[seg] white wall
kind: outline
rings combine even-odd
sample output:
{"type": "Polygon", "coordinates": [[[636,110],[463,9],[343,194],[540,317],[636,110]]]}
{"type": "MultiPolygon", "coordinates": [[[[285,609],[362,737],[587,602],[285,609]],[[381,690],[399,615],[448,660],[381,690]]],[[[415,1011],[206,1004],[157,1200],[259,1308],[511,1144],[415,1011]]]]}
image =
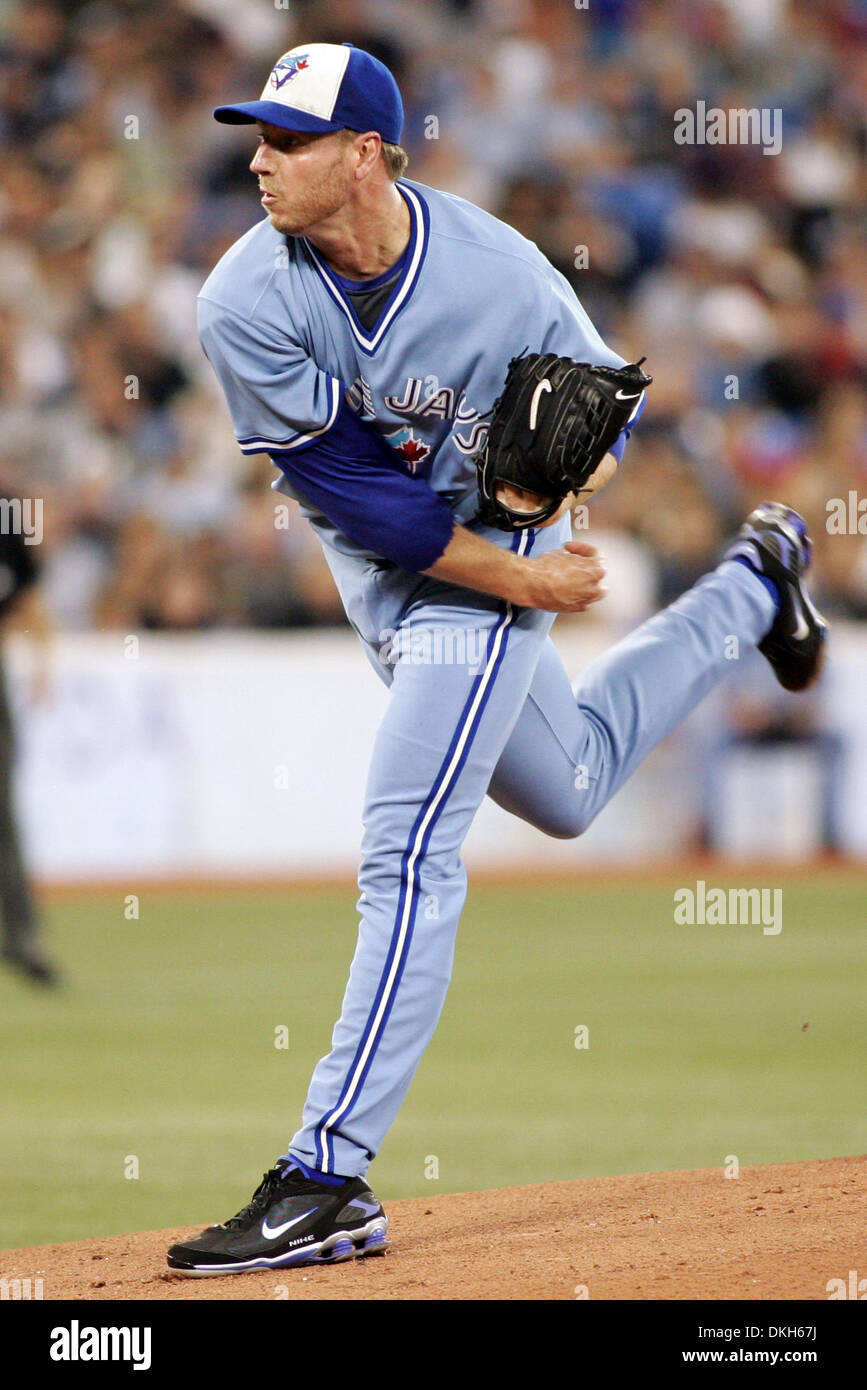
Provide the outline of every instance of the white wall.
{"type": "MultiPolygon", "coordinates": [[[[116,879],[129,876],[306,875],[356,871],[366,763],[387,695],[350,633],[337,634],[140,636],[138,655],[130,660],[124,635],[65,635],[56,644],[50,693],[41,703],[28,703],[28,650],[20,642],[8,643],[8,669],[19,720],[18,799],[32,868],[43,880],[116,879]],[[287,769],[289,786],[280,788],[280,768],[287,769]]],[[[656,752],[580,842],[551,841],[487,802],[480,811],[465,850],[470,867],[536,867],[650,859],[687,848],[699,809],[702,749],[719,707],[708,703],[683,734],[656,752]]],[[[849,741],[840,793],[848,849],[867,856],[867,636],[855,628],[835,631],[835,657],[822,698],[828,717],[849,741]]],[[[611,641],[600,629],[572,627],[560,641],[568,669],[576,672],[611,641]]],[[[800,854],[815,830],[815,807],[807,806],[793,837],[800,854]]],[[[816,801],[809,776],[804,784],[806,801],[816,801]]],[[[728,779],[735,788],[746,785],[736,774],[728,779]]]]}

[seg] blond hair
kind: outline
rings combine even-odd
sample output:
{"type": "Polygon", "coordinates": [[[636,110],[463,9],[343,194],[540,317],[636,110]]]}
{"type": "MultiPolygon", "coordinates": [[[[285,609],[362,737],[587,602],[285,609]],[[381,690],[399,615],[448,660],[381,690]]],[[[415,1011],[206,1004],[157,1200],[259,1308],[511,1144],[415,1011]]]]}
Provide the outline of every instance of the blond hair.
{"type": "Polygon", "coordinates": [[[403,176],[409,161],[409,156],[401,145],[383,142],[381,150],[381,154],[390,178],[394,181],[403,176]]]}

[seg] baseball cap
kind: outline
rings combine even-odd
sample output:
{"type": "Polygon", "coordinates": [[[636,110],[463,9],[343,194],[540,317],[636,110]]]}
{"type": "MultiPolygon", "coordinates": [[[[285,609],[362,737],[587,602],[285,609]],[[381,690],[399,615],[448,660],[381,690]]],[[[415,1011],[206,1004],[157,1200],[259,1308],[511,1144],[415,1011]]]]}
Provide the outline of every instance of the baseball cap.
{"type": "Polygon", "coordinates": [[[278,58],[258,101],[217,107],[213,113],[216,120],[228,124],[247,124],[259,121],[302,132],[329,132],[344,128],[362,131],[376,131],[386,143],[399,143],[403,124],[403,105],[397,84],[390,70],[371,54],[350,44],[313,43],[297,46],[278,58]]]}

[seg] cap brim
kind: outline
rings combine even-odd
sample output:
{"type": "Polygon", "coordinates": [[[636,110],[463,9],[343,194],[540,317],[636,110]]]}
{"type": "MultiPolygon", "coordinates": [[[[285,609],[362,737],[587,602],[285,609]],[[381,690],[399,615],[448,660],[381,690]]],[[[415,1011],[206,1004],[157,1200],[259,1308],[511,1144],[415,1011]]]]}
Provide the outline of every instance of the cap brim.
{"type": "Polygon", "coordinates": [[[340,123],[331,122],[279,102],[259,101],[217,107],[212,114],[218,122],[236,125],[260,122],[271,124],[290,130],[308,133],[326,133],[342,129],[340,123]]]}

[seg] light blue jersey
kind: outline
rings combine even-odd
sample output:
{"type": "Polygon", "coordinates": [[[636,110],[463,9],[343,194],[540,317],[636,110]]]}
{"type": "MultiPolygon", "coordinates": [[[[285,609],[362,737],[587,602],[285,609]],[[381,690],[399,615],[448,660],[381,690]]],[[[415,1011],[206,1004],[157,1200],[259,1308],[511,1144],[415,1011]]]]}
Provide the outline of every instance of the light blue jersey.
{"type": "MultiPolygon", "coordinates": [[[[373,329],[364,329],[340,278],[307,239],[286,237],[265,220],[249,231],[220,261],[198,297],[201,342],[223,386],[241,449],[247,453],[268,452],[289,461],[337,431],[343,399],[392,448],[396,467],[427,484],[461,524],[471,523],[479,506],[474,458],[483,443],[492,406],[503,388],[509,360],[525,351],[551,352],[609,366],[624,362],[604,344],[567,282],[530,241],[494,217],[463,199],[402,179],[396,184],[410,209],[411,233],[398,277],[373,329]]],[[[384,635],[394,629],[410,594],[417,592],[417,578],[348,534],[282,472],[274,487],[299,501],[321,541],[347,614],[375,664],[384,635]]],[[[358,497],[358,506],[386,508],[391,490],[376,483],[376,497],[358,497]]],[[[496,545],[509,546],[510,537],[485,527],[481,532],[496,545]]],[[[569,523],[546,536],[548,543],[563,543],[569,523]]],[[[406,527],[418,527],[419,518],[410,516],[406,527]]]]}
{"type": "MultiPolygon", "coordinates": [[[[473,457],[482,445],[488,414],[503,386],[509,359],[524,352],[548,352],[617,367],[624,362],[604,344],[566,280],[530,241],[494,217],[463,199],[402,179],[397,185],[410,210],[412,230],[403,268],[373,330],[363,328],[338,276],[306,238],[286,238],[265,220],[254,227],[221,259],[198,297],[201,342],[223,385],[240,447],[245,453],[290,451],[304,447],[333,427],[344,390],[361,419],[374,423],[412,474],[427,480],[463,523],[471,519],[478,507],[473,457]]],[[[340,547],[344,542],[326,523],[318,522],[324,539],[340,547]]]]}

